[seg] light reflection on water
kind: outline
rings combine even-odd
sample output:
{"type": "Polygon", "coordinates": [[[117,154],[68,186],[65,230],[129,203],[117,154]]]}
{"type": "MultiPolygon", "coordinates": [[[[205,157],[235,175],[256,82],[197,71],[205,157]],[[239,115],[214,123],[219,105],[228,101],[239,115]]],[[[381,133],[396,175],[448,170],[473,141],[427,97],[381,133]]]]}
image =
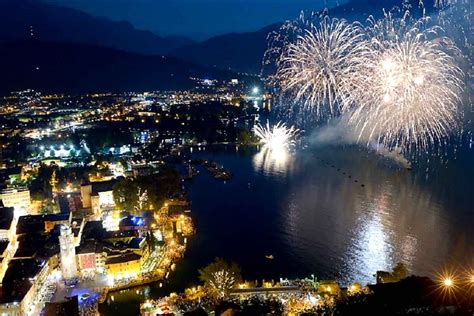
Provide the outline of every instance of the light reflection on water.
{"type": "MultiPolygon", "coordinates": [[[[192,202],[192,215],[197,227],[197,234],[191,238],[184,258],[177,266],[177,272],[171,275],[172,288],[166,289],[151,285],[150,298],[166,295],[169,291],[180,292],[184,287],[198,284],[197,271],[218,256],[237,263],[241,266],[244,277],[250,280],[283,277],[305,277],[313,273],[321,279],[335,279],[345,284],[374,282],[375,271],[389,269],[399,261],[405,262],[412,273],[420,275],[433,275],[440,267],[453,262],[467,267],[466,263],[472,262],[474,252],[472,198],[474,194],[472,183],[474,176],[471,151],[445,167],[430,166],[431,175],[426,181],[425,166],[409,171],[381,163],[381,158],[348,148],[327,148],[290,155],[284,160],[273,160],[268,152],[249,150],[243,147],[228,150],[206,149],[195,150],[192,157],[216,160],[234,174],[233,178],[225,183],[216,180],[204,170],[190,182],[190,198],[192,202]],[[265,259],[268,254],[275,255],[273,260],[265,259]]],[[[111,315],[118,316],[123,306],[116,295],[115,302],[110,304],[111,315]]],[[[124,291],[122,303],[128,307],[135,292],[124,291]]]]}
{"type": "Polygon", "coordinates": [[[306,161],[294,175],[300,180],[289,184],[290,190],[285,205],[282,226],[288,238],[288,246],[294,250],[295,256],[310,258],[325,271],[331,271],[327,277],[334,277],[347,284],[355,281],[365,283],[374,281],[374,275],[377,270],[389,270],[396,262],[403,261],[414,273],[429,274],[448,260],[450,252],[451,236],[453,229],[446,217],[449,213],[430,191],[418,185],[408,171],[395,171],[356,159],[352,160],[350,164],[353,169],[346,167],[349,160],[323,164],[323,168],[306,161]]]}
{"type": "Polygon", "coordinates": [[[264,171],[264,173],[268,175],[279,174],[285,174],[292,166],[294,162],[294,157],[286,148],[281,148],[276,150],[263,146],[260,151],[255,154],[253,158],[253,164],[255,171],[264,171]]]}

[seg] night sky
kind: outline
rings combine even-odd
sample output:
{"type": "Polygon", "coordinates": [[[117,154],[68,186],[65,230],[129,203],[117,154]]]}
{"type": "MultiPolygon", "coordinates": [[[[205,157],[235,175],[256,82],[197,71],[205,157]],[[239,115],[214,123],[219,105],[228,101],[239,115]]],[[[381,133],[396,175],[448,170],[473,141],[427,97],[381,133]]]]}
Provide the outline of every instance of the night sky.
{"type": "Polygon", "coordinates": [[[115,20],[125,20],[130,22],[138,28],[150,30],[161,35],[181,35],[197,39],[201,39],[223,33],[233,32],[252,31],[273,23],[297,17],[301,10],[318,10],[324,7],[330,7],[348,0],[44,0],[46,1],[56,3],[62,6],[69,6],[86,12],[93,15],[106,17],[115,20]]]}

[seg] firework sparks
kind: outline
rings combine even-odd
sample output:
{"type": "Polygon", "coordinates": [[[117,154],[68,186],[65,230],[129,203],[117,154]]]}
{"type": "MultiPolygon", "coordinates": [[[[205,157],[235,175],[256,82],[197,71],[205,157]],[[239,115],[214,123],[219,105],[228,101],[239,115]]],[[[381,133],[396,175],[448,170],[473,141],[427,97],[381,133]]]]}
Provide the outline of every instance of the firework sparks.
{"type": "Polygon", "coordinates": [[[355,126],[360,135],[365,134],[390,148],[400,147],[406,149],[413,147],[426,148],[429,143],[439,141],[448,136],[459,120],[458,107],[462,90],[462,73],[448,52],[456,49],[449,39],[439,36],[436,28],[423,28],[426,21],[422,20],[408,28],[405,19],[397,21],[387,15],[385,19],[374,23],[369,31],[375,33],[371,37],[371,53],[363,67],[353,74],[351,91],[343,101],[343,110],[351,112],[350,123],[355,126]]]}
{"type": "Polygon", "coordinates": [[[385,13],[385,17],[379,20],[369,19],[369,26],[364,28],[358,23],[349,23],[344,20],[317,17],[317,22],[305,19],[302,14],[296,21],[284,23],[280,33],[270,37],[269,48],[264,58],[264,65],[273,61],[276,67],[274,76],[270,76],[269,82],[276,87],[280,94],[279,110],[301,122],[313,122],[343,114],[348,116],[351,129],[358,135],[358,140],[370,144],[376,142],[389,149],[398,149],[404,152],[427,149],[431,144],[441,144],[460,125],[462,114],[460,107],[463,88],[463,74],[453,57],[461,55],[452,40],[440,34],[444,31],[438,26],[429,26],[430,20],[426,17],[417,20],[412,18],[407,4],[402,10],[396,9],[385,13]],[[403,17],[393,18],[397,12],[403,17]]]}
{"type": "Polygon", "coordinates": [[[283,93],[289,93],[296,103],[301,102],[303,112],[315,112],[318,117],[328,115],[333,117],[339,113],[338,103],[346,91],[344,87],[350,81],[352,74],[359,65],[364,63],[368,52],[367,43],[364,39],[363,28],[357,23],[349,23],[344,20],[332,19],[325,17],[318,23],[309,25],[302,35],[298,36],[296,42],[290,43],[285,47],[277,64],[276,77],[283,93]]]}
{"type": "Polygon", "coordinates": [[[267,121],[266,125],[259,124],[255,126],[254,131],[255,134],[263,145],[262,149],[254,158],[254,163],[256,167],[261,168],[266,171],[275,171],[282,172],[286,170],[290,161],[290,150],[295,144],[295,140],[299,132],[299,130],[292,126],[288,128],[285,123],[279,122],[275,126],[270,126],[269,122],[267,121]]]}
{"type": "Polygon", "coordinates": [[[299,131],[299,130],[292,126],[288,128],[285,123],[279,122],[275,125],[271,127],[268,121],[267,121],[266,125],[259,124],[255,126],[254,131],[255,135],[259,138],[264,147],[272,151],[286,151],[295,145],[295,139],[299,131]]]}

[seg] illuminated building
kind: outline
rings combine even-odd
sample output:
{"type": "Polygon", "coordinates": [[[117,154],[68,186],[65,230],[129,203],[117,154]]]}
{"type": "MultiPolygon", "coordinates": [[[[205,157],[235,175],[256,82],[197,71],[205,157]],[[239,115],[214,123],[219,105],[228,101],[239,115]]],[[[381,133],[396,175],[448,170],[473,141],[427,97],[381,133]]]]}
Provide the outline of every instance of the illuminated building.
{"type": "Polygon", "coordinates": [[[107,254],[103,249],[102,244],[93,239],[88,240],[76,248],[76,257],[79,270],[82,275],[92,275],[98,273],[105,273],[105,262],[107,254]]]}
{"type": "Polygon", "coordinates": [[[31,203],[30,197],[30,193],[29,189],[25,188],[17,188],[13,189],[7,189],[0,191],[0,199],[5,207],[13,207],[15,211],[15,217],[17,218],[28,213],[30,209],[31,203]]]}
{"type": "Polygon", "coordinates": [[[338,296],[341,294],[341,290],[339,285],[336,281],[332,280],[322,280],[320,281],[319,282],[319,288],[318,290],[319,294],[324,294],[334,296],[338,296]]]}
{"type": "Polygon", "coordinates": [[[17,247],[17,242],[16,229],[17,219],[14,215],[14,208],[8,208],[0,207],[0,285],[8,267],[9,262],[14,255],[17,247]]]}
{"type": "Polygon", "coordinates": [[[84,208],[92,208],[93,215],[97,218],[102,218],[105,212],[112,210],[116,206],[113,197],[113,187],[119,180],[108,180],[110,181],[94,182],[81,186],[81,193],[82,203],[84,208]]]}
{"type": "Polygon", "coordinates": [[[59,240],[60,244],[60,263],[62,274],[63,279],[67,281],[71,280],[77,277],[77,266],[76,262],[74,240],[74,236],[70,227],[65,225],[61,225],[59,240]]]}
{"type": "Polygon", "coordinates": [[[108,275],[113,277],[115,279],[126,279],[131,277],[135,277],[141,273],[142,256],[139,255],[133,252],[129,252],[120,255],[107,258],[105,264],[108,275]]]}
{"type": "Polygon", "coordinates": [[[9,265],[2,284],[0,288],[2,292],[0,296],[0,315],[18,316],[23,315],[33,315],[35,304],[33,304],[39,294],[39,291],[46,279],[50,270],[48,263],[44,261],[33,259],[20,259],[16,260],[12,260],[9,265]],[[5,291],[6,288],[15,288],[16,292],[9,291],[5,291]]]}
{"type": "Polygon", "coordinates": [[[55,225],[68,225],[71,223],[72,213],[61,213],[59,214],[47,214],[43,216],[42,215],[44,222],[44,230],[45,232],[49,232],[54,229],[55,225]]]}

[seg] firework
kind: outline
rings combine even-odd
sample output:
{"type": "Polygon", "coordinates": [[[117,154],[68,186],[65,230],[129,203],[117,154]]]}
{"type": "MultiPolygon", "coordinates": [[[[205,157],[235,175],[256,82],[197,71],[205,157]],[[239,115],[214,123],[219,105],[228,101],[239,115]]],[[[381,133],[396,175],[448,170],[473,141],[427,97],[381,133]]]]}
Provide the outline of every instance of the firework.
{"type": "Polygon", "coordinates": [[[315,112],[318,117],[327,116],[333,117],[339,113],[338,104],[346,92],[345,86],[350,82],[352,75],[360,65],[364,63],[368,53],[367,45],[362,27],[357,23],[349,23],[344,20],[332,19],[324,16],[319,23],[307,25],[302,35],[298,35],[296,41],[288,44],[283,50],[277,65],[276,78],[283,94],[288,94],[292,99],[292,104],[302,105],[301,112],[315,112]]]}
{"type": "Polygon", "coordinates": [[[267,121],[266,125],[259,124],[255,126],[254,131],[255,135],[259,138],[264,147],[272,151],[285,151],[289,149],[295,145],[295,139],[299,131],[299,130],[292,126],[288,128],[285,123],[279,122],[275,125],[271,127],[268,121],[267,121]]]}
{"type": "Polygon", "coordinates": [[[411,25],[404,19],[393,19],[388,14],[384,20],[373,22],[368,32],[371,36],[370,46],[371,52],[364,65],[355,72],[349,84],[350,93],[343,100],[343,111],[351,112],[350,122],[362,138],[375,140],[390,148],[426,148],[428,144],[444,139],[457,124],[459,117],[458,105],[462,89],[462,73],[449,53],[457,50],[449,39],[438,35],[439,27],[424,28],[427,20],[421,20],[411,25]]]}
{"type": "Polygon", "coordinates": [[[268,172],[275,172],[273,171],[281,172],[286,171],[290,161],[290,150],[295,144],[295,140],[299,132],[299,130],[292,126],[288,128],[285,123],[279,122],[271,127],[268,121],[265,125],[258,124],[254,129],[255,134],[263,145],[262,149],[254,158],[254,164],[257,168],[262,169],[268,172]]]}

